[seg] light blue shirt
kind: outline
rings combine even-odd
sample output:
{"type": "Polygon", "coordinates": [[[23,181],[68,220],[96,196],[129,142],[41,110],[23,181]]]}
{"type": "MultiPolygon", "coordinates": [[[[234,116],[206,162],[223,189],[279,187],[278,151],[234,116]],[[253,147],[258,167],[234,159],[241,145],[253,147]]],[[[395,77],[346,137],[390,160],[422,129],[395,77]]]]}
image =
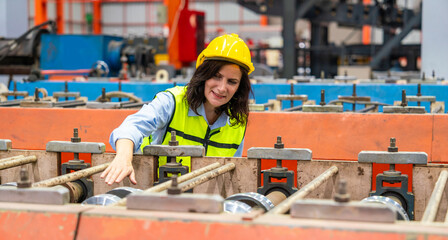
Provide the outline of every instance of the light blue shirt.
{"type": "MultiPolygon", "coordinates": [[[[130,115],[124,120],[122,124],[111,133],[109,141],[115,151],[116,149],[115,143],[119,139],[129,139],[134,142],[134,152],[138,153],[144,137],[152,135],[152,145],[158,144],[162,144],[166,130],[168,124],[174,111],[175,103],[173,96],[167,92],[160,92],[152,102],[144,105],[137,113],[130,115]]],[[[212,126],[209,123],[210,131],[224,126],[230,124],[228,116],[222,113],[212,126]]],[[[203,104],[197,109],[199,114],[198,115],[190,108],[187,116],[202,116],[208,124],[207,118],[205,117],[205,110],[203,104]]],[[[244,138],[243,139],[233,157],[241,157],[243,148],[244,138]]]]}

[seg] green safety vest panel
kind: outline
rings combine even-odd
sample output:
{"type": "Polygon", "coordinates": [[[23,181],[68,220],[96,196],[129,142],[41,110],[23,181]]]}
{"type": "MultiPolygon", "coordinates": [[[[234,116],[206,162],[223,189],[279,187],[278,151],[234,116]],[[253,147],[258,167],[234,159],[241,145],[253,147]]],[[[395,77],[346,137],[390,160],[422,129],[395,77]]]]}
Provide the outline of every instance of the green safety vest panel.
{"type": "MultiPolygon", "coordinates": [[[[200,145],[204,146],[206,152],[206,156],[227,157],[233,157],[243,139],[245,134],[246,126],[236,125],[238,126],[231,126],[227,124],[223,127],[211,130],[203,116],[188,116],[189,106],[185,96],[187,88],[178,86],[165,90],[174,96],[175,102],[175,106],[174,113],[168,125],[162,144],[167,146],[171,138],[171,131],[176,131],[176,139],[179,143],[179,145],[200,145]]],[[[191,161],[190,157],[178,157],[176,160],[191,169],[191,161]]],[[[159,157],[159,166],[166,164],[166,157],[159,157]]],[[[141,148],[149,144],[149,138],[145,138],[141,148]]]]}

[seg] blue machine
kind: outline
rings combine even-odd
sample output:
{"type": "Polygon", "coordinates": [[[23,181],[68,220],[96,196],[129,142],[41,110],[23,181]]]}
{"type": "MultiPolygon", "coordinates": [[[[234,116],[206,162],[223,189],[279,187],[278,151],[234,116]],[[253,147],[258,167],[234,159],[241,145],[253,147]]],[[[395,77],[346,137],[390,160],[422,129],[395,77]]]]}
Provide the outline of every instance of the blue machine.
{"type": "Polygon", "coordinates": [[[98,61],[105,61],[109,67],[109,75],[116,76],[121,68],[120,56],[120,52],[124,44],[124,40],[122,37],[101,35],[69,35],[44,34],[41,39],[40,70],[68,70],[91,69],[94,64],[98,61]]]}

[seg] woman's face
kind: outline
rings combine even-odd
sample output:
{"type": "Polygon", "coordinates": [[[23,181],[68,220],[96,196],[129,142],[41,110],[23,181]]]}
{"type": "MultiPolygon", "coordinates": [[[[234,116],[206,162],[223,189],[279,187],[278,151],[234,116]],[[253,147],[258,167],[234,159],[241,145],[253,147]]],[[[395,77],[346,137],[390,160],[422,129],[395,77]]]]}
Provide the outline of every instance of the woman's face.
{"type": "Polygon", "coordinates": [[[227,103],[231,100],[235,93],[238,89],[241,80],[242,74],[238,65],[234,64],[227,64],[222,67],[216,74],[215,76],[205,81],[204,92],[205,97],[206,101],[204,105],[206,109],[214,109],[219,107],[227,103]]]}

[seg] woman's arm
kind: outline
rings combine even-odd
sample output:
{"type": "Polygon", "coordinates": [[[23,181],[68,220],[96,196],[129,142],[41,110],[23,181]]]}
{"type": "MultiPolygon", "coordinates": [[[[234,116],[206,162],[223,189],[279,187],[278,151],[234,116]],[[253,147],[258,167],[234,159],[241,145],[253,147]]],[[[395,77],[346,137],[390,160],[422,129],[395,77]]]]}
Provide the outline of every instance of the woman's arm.
{"type": "Polygon", "coordinates": [[[112,162],[101,175],[101,178],[105,178],[105,182],[109,185],[111,185],[116,182],[117,183],[121,182],[125,177],[129,176],[130,180],[133,184],[137,184],[135,177],[135,173],[133,168],[132,163],[134,148],[134,144],[131,140],[127,139],[119,139],[116,143],[116,156],[112,162]]]}
{"type": "Polygon", "coordinates": [[[160,92],[152,102],[143,106],[138,112],[127,117],[121,125],[113,131],[110,137],[110,143],[117,153],[110,166],[101,174],[101,178],[105,178],[105,182],[109,185],[120,182],[127,176],[130,176],[131,183],[136,184],[134,169],[132,165],[133,153],[139,151],[140,146],[144,137],[154,134],[155,143],[159,144],[156,140],[162,139],[164,131],[174,110],[174,100],[171,94],[166,92],[160,92]]]}

